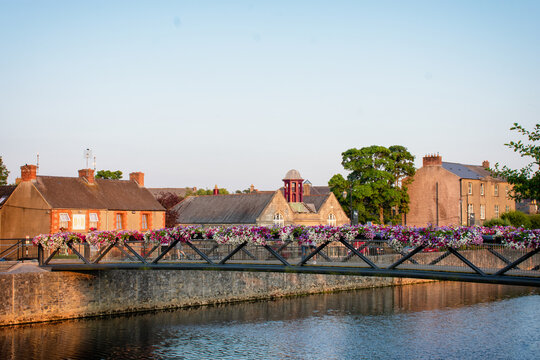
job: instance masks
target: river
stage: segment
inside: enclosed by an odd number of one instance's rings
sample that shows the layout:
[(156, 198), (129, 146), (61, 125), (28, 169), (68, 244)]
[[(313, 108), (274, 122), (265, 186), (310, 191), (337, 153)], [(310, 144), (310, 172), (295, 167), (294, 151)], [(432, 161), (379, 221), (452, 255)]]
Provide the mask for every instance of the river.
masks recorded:
[(0, 328), (0, 358), (7, 359), (355, 359), (540, 359), (540, 289), (508, 286), (446, 282), (430, 283), (279, 299), (268, 301), (241, 303), (146, 313), (6, 327)]

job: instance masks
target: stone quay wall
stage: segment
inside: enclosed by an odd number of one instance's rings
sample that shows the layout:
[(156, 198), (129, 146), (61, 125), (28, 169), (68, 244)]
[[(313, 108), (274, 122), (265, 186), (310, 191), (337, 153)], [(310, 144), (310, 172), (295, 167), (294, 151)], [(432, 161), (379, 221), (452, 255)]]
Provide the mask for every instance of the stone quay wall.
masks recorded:
[(272, 298), (375, 287), (399, 285), (427, 281), (425, 280), (377, 277), (284, 273), (206, 271), (185, 270), (113, 270), (85, 273), (39, 271), (41, 272), (0, 273), (0, 326), (27, 323), (153, 310)]

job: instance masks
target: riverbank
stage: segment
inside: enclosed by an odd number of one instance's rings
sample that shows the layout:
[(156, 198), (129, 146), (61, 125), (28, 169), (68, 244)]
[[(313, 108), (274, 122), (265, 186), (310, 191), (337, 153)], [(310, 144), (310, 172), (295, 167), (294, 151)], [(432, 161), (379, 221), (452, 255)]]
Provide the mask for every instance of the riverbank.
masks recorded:
[(245, 301), (260, 300), (282, 297), (378, 287), (393, 286), (425, 282), (431, 280), (333, 275), (248, 272), (152, 270), (142, 271), (124, 270), (98, 271), (90, 273), (50, 272), (28, 265), (26, 269), (0, 274), (0, 326), (117, 314)]

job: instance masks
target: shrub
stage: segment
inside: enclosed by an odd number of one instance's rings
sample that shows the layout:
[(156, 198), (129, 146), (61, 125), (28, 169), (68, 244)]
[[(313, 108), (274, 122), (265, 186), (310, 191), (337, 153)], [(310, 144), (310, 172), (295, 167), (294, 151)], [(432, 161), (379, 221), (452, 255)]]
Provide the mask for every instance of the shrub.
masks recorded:
[(531, 221), (529, 217), (530, 216), (528, 216), (522, 212), (518, 211), (512, 211), (502, 214), (501, 218), (503, 219), (507, 219), (513, 227), (522, 227), (528, 229), (532, 228), (531, 227)]
[(493, 218), (489, 220), (488, 220), (483, 223), (483, 226), (487, 227), (502, 226), (509, 226), (511, 225), (510, 221), (506, 219), (497, 218)]
[(531, 229), (540, 229), (540, 214), (532, 214), (528, 216), (531, 222)]

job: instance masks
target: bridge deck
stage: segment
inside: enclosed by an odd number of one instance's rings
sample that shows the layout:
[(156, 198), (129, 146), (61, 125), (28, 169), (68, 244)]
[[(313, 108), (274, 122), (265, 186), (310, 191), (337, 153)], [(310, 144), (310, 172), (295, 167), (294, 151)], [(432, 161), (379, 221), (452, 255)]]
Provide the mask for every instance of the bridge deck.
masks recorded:
[(126, 270), (189, 270), (287, 272), (346, 275), (399, 277), (492, 283), (534, 286), (540, 287), (540, 257), (539, 250), (515, 250), (487, 244), (459, 250), (451, 249), (429, 252), (422, 246), (400, 253), (391, 248), (384, 242), (376, 240), (366, 240), (361, 243), (342, 240), (331, 243), (323, 243), (314, 250), (306, 251), (296, 244), (290, 243), (277, 243), (263, 246), (244, 243), (237, 245), (222, 245), (208, 240), (191, 242), (181, 247), (175, 247), (176, 243), (163, 247), (158, 245), (149, 250), (142, 244), (115, 244), (105, 248), (92, 250), (87, 247), (69, 245), (69, 253), (58, 255), (59, 249), (49, 254), (47, 260), (44, 259), (44, 252), (41, 248), (40, 265), (54, 271), (74, 271), (85, 272), (121, 269)]

